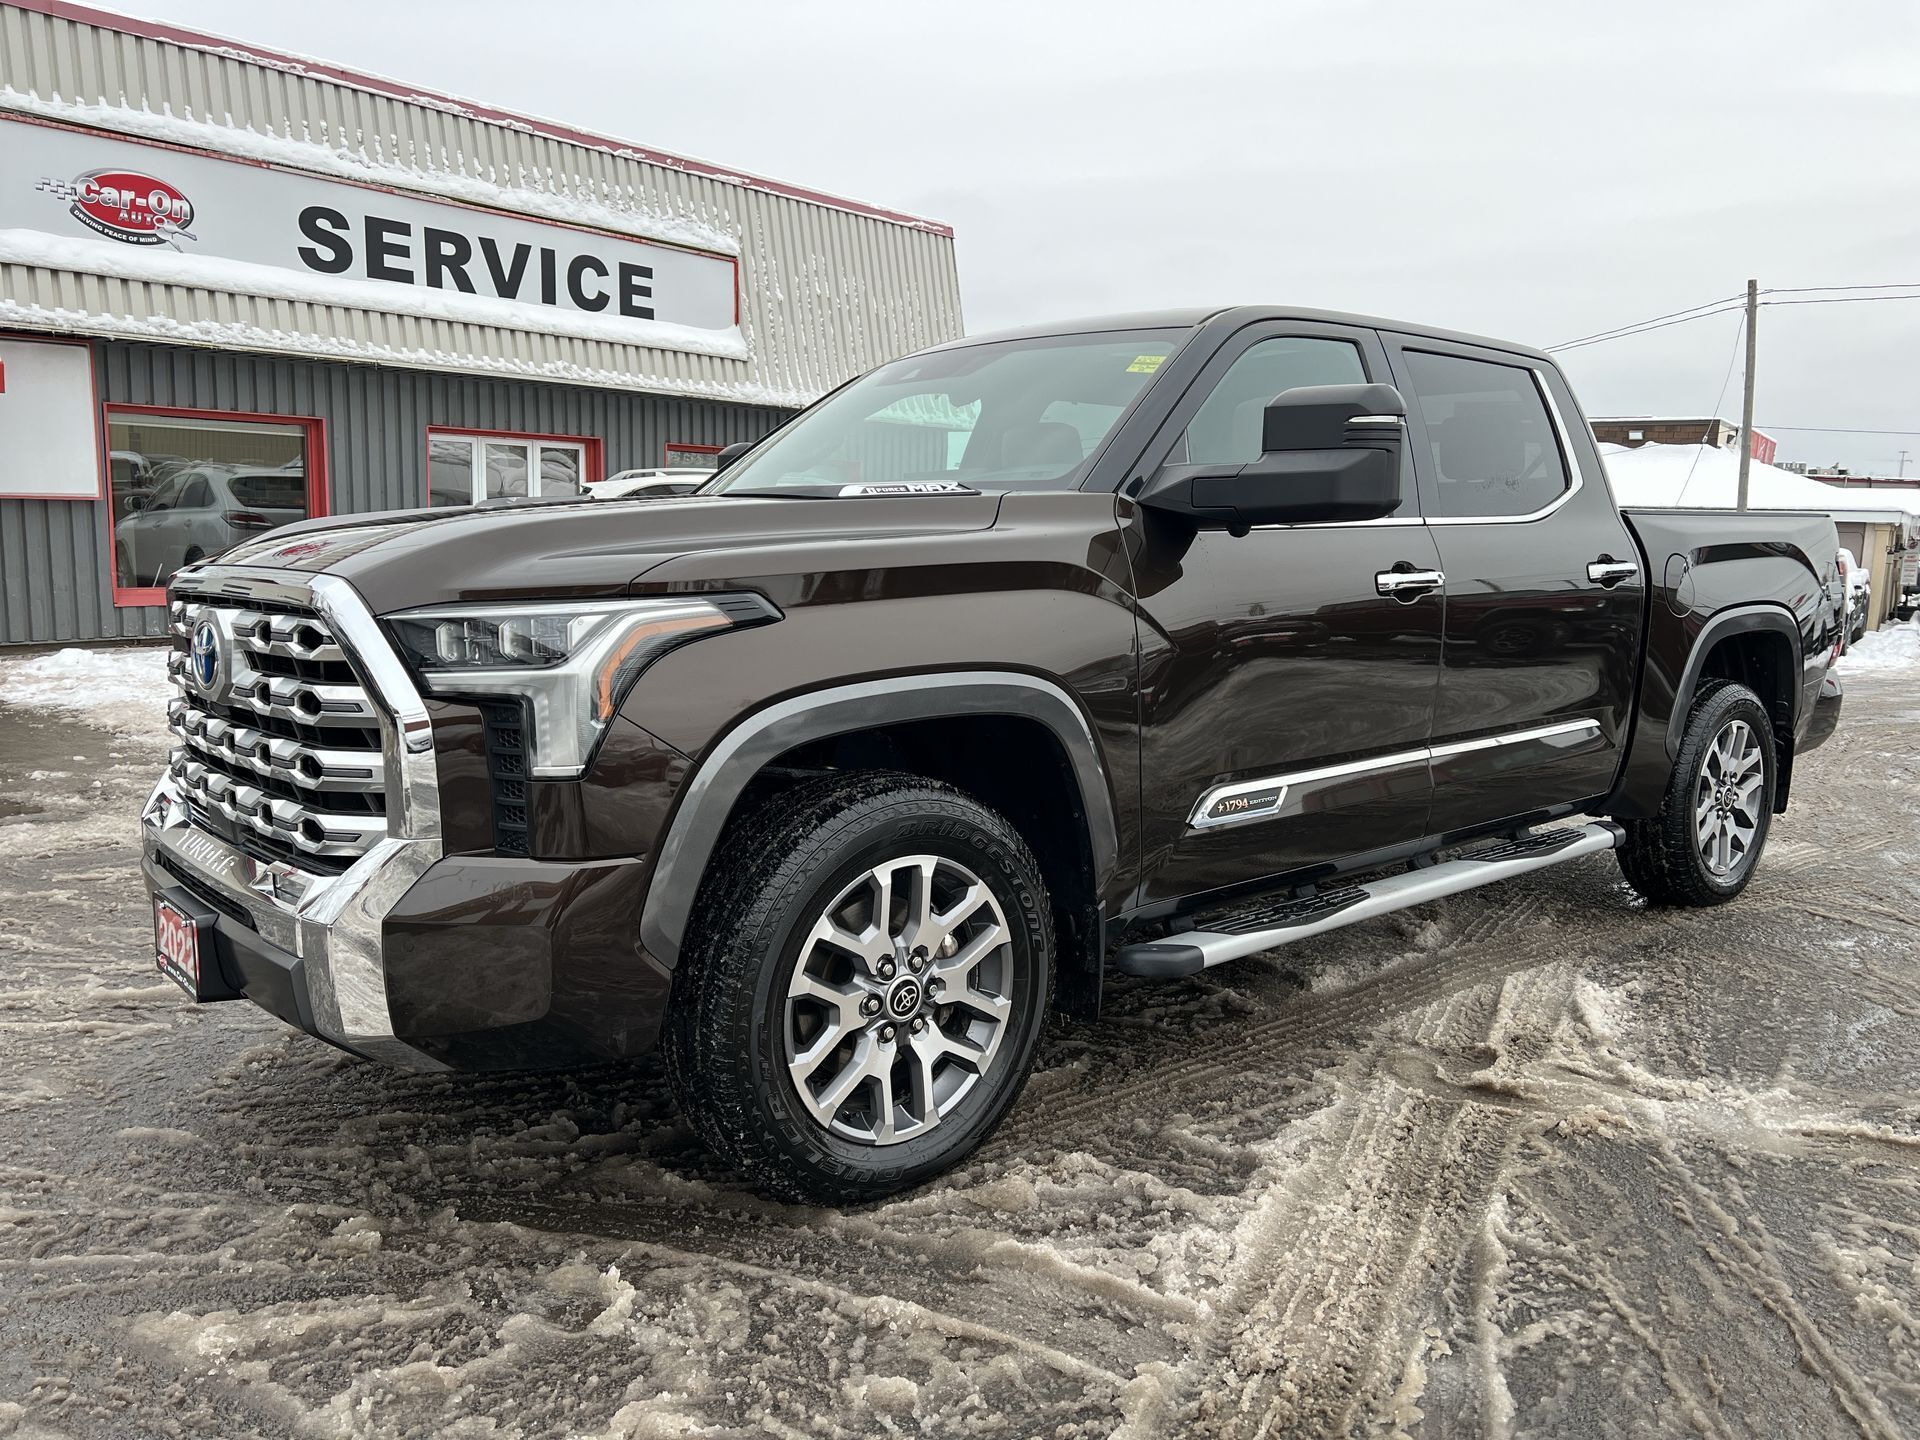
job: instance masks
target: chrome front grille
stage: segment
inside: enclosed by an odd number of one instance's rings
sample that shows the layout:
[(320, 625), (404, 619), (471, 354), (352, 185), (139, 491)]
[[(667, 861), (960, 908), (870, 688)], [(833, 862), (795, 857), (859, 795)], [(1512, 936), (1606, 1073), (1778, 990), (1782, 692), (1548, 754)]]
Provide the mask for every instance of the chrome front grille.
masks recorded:
[(178, 695), (168, 703), (169, 727), (178, 742), (168, 765), (198, 824), (257, 857), (323, 872), (341, 871), (388, 834), (383, 735), (374, 702), (323, 618), (300, 608), (189, 594), (169, 604), (174, 646), (168, 669)]

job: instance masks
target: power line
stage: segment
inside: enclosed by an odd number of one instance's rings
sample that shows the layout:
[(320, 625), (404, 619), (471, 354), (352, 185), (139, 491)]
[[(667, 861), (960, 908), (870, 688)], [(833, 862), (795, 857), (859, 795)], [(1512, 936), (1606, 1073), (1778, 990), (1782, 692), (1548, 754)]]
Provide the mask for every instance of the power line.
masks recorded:
[(1765, 294), (1784, 293), (1803, 293), (1825, 291), (1860, 291), (1864, 290), (1913, 289), (1920, 290), (1920, 281), (1910, 283), (1897, 283), (1800, 287), (1769, 287), (1761, 292)]
[(1859, 435), (1920, 436), (1920, 431), (1909, 430), (1836, 427), (1824, 427), (1766, 424), (1756, 422), (1756, 429), (1768, 432), (1781, 431)]
[(1645, 326), (1654, 326), (1658, 322), (1672, 319), (1742, 298), (1736, 295), (1653, 317), (1648, 320), (1615, 327), (1571, 340), (1555, 346), (1547, 347), (1550, 351), (1568, 348), (1591, 342)]
[(1730, 313), (1744, 309), (1744, 302), (1737, 299), (1735, 303), (1722, 305), (1717, 309), (1666, 320), (1659, 324), (1646, 323), (1636, 328), (1546, 347), (1549, 353), (1556, 353), (1659, 330), (1724, 313)]
[[(1647, 333), (1742, 308), (1742, 304), (1718, 301), (1706, 303), (1719, 308), (1694, 307), (1689, 311), (1671, 312), (1667, 315), (1545, 347), (1548, 353), (1556, 353)], [(1860, 289), (1913, 289), (1915, 294), (1824, 295), (1806, 299), (1758, 300), (1758, 305), (1801, 305), (1920, 299), (1920, 287), (1898, 286), (1864, 286)], [(1782, 287), (1761, 292), (1771, 294), (1841, 287)], [(1742, 297), (1729, 297), (1736, 302)]]
[(1797, 305), (1855, 303), (1920, 299), (1920, 293), (1894, 295), (1869, 295), (1831, 296), (1797, 300), (1764, 300), (1758, 303), (1765, 305)]

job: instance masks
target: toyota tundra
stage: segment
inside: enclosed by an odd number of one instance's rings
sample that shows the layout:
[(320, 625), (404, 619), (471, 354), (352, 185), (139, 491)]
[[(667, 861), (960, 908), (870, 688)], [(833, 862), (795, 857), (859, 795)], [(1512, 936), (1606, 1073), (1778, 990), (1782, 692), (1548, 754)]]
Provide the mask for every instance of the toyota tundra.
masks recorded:
[(1831, 733), (1841, 704), (1832, 665), (1844, 614), (1833, 523), (1818, 514), (1619, 510), (1582, 413), (1552, 357), (1517, 345), (1347, 314), (1256, 307), (1107, 318), (957, 342), (886, 363), (803, 411), (689, 496), (539, 502), (315, 520), (251, 539), (171, 580), (172, 756), (143, 816), (143, 871), (155, 905), (158, 964), (200, 1002), (240, 998), (367, 1060), (455, 1072), (619, 1059), (657, 1048), (691, 1126), (752, 1180), (784, 1196), (851, 1202), (912, 1185), (965, 1157), (1015, 1104), (1050, 1012), (1097, 1020), (1105, 976), (1181, 977), (1432, 899), (1610, 850), (1634, 889), (1655, 904), (1720, 905), (1749, 884), (1801, 757)]

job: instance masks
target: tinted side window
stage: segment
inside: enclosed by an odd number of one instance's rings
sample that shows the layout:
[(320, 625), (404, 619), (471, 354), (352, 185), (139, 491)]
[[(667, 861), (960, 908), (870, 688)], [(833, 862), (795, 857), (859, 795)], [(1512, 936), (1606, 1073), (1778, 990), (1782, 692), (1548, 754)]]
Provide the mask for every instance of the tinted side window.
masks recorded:
[(1524, 367), (1410, 350), (1405, 353), (1429, 443), (1436, 498), (1430, 513), (1434, 517), (1512, 516), (1533, 513), (1550, 504), (1568, 488), (1568, 477), (1555, 433), (1533, 372)]
[[(1185, 460), (1194, 463), (1247, 463), (1258, 459), (1261, 453), (1263, 409), (1282, 391), (1299, 386), (1364, 383), (1368, 380), (1358, 347), (1347, 341), (1308, 337), (1278, 337), (1254, 343), (1232, 363), (1190, 422), (1185, 437)], [(1177, 449), (1171, 458), (1178, 462), (1182, 457)]]

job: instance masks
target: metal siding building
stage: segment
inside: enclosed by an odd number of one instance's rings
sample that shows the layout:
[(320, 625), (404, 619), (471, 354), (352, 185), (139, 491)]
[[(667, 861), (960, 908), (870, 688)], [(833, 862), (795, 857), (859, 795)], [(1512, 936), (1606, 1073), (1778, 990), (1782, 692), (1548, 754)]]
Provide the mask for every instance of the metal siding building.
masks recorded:
[[(0, 3), (0, 151), (31, 145), (97, 146), (141, 177), (198, 166), (197, 198), (171, 233), (81, 216), (87, 207), (54, 164), (20, 160), (0, 195), (0, 644), (158, 634), (155, 586), (143, 574), (116, 583), (116, 539), (135, 506), (161, 494), (154, 476), (258, 444), (240, 478), (261, 489), (269, 473), (304, 477), (306, 513), (342, 513), (428, 504), (429, 428), (470, 446), (473, 495), (491, 494), (494, 472), (513, 473), (522, 489), (662, 464), (669, 445), (692, 451), (761, 435), (787, 413), (882, 360), (961, 334), (952, 232), (942, 224), (733, 172), (311, 61), (53, 0)], [(390, 285), (374, 268), (371, 218), (357, 261), (381, 278), (343, 281), (247, 261), (239, 249), (214, 262), (207, 241), (233, 212), (251, 209), (248, 187), (285, 187), (428, 216), (418, 238), (432, 249), (436, 215), (476, 231), (520, 229), (564, 253), (567, 245), (681, 266), (711, 290), (732, 266), (732, 324), (627, 322), (603, 313), (613, 260), (570, 271), (558, 309), (524, 300), (519, 271), (512, 292), (477, 296), (460, 276), (426, 265)], [(65, 460), (63, 473), (9, 475), (6, 430), (30, 423), (19, 382), (53, 347), (26, 343), (64, 337), (84, 343), (93, 387), (96, 469), (91, 485)], [(164, 464), (115, 445), (133, 433), (152, 439), (163, 410), (196, 412), (172, 422), (194, 452)], [(64, 203), (90, 228), (46, 237), (18, 227)], [(262, 238), (276, 266), (300, 236)], [(269, 466), (300, 425), (298, 457)]]

